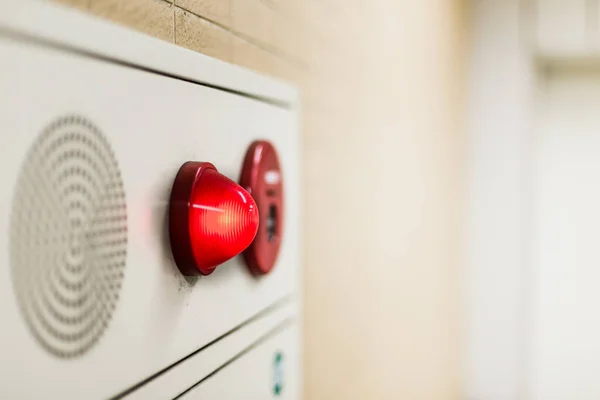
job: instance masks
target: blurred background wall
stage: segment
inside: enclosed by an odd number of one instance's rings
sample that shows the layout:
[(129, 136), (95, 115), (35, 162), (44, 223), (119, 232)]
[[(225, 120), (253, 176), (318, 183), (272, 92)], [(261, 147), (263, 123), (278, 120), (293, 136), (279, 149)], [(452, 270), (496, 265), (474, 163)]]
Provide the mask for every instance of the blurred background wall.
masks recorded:
[(540, 400), (595, 400), (600, 398), (600, 382), (595, 374), (600, 368), (600, 315), (597, 311), (600, 295), (598, 290), (600, 257), (598, 245), (600, 158), (600, 117), (600, 0), (483, 0), (472, 3), (468, 72), (468, 176), (464, 278), (465, 310), (465, 392), (468, 399), (505, 400), (523, 399)]
[(459, 261), (463, 182), (463, 68), (467, 6), (459, 0), (173, 0), (57, 0), (62, 3), (190, 49), (295, 83), (301, 89), (304, 173), (305, 399), (451, 399), (460, 397), (460, 364)]

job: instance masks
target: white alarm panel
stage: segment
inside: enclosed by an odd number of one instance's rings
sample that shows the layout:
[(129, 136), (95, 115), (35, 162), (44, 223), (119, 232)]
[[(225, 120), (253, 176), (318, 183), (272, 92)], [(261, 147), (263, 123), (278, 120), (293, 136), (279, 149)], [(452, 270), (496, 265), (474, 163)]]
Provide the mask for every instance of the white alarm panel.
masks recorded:
[[(0, 354), (0, 398), (104, 399), (109, 398), (172, 398), (213, 379), (255, 348), (279, 335), (282, 329), (294, 336), (271, 355), (283, 354), (291, 366), (299, 364), (299, 307), (300, 301), (299, 148), (296, 92), (287, 86), (242, 69), (49, 3), (1, 1), (0, 24), (0, 185), (0, 275)], [(173, 262), (168, 231), (169, 196), (177, 170), (186, 161), (208, 161), (233, 181), (238, 181), (246, 149), (255, 139), (269, 140), (279, 152), (285, 193), (284, 233), (275, 269), (263, 276), (251, 275), (241, 255), (227, 262), (209, 276), (184, 277)], [(291, 368), (283, 379), (290, 382), (288, 392), (300, 388), (300, 368)], [(263, 374), (275, 366), (269, 364), (243, 367), (243, 375)]]
[[(260, 400), (274, 398), (279, 398), (283, 400), (299, 400), (301, 392), (296, 379), (289, 380), (287, 377), (296, 375), (296, 371), (301, 367), (298, 362), (300, 354), (287, 352), (283, 349), (298, 349), (294, 345), (298, 340), (298, 329), (283, 327), (275, 335), (250, 348), (232, 362), (227, 364), (212, 377), (202, 381), (181, 394), (180, 400), (203, 400), (208, 399), (231, 400)], [(252, 375), (247, 372), (253, 370)]]

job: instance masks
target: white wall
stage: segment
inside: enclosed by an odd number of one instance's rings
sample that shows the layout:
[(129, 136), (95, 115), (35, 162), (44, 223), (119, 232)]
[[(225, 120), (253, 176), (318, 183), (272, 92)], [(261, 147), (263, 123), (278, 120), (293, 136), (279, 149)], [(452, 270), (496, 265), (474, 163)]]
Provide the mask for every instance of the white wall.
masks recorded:
[[(594, 309), (600, 302), (598, 291), (600, 257), (597, 253), (600, 193), (592, 183), (600, 181), (600, 73), (596, 48), (598, 1), (540, 0), (484, 0), (472, 2), (469, 114), (469, 191), (465, 254), (467, 260), (465, 305), (466, 311), (466, 391), (468, 399), (492, 400), (547, 399), (596, 399), (600, 397), (596, 374), (600, 367), (600, 318)], [(547, 81), (547, 69), (562, 65), (581, 65), (575, 75), (560, 75), (559, 79)]]
[(523, 257), (525, 202), (528, 178), (524, 171), (528, 162), (529, 114), (533, 75), (531, 60), (524, 46), (527, 33), (523, 24), (524, 4), (518, 0), (485, 0), (472, 3), (471, 43), (469, 65), (469, 179), (467, 213), (465, 290), (466, 324), (465, 339), (466, 361), (466, 393), (468, 399), (495, 400), (514, 400), (522, 398), (525, 367), (525, 343), (522, 333), (525, 316), (525, 282), (527, 275)]
[(530, 345), (529, 349), (531, 389), (530, 396), (531, 400), (595, 400), (600, 398), (600, 311), (600, 73), (600, 67), (589, 69), (551, 69), (540, 82), (537, 103), (537, 125), (534, 150), (535, 162), (532, 198), (532, 278), (530, 288), (532, 302), (530, 328), (527, 333)]

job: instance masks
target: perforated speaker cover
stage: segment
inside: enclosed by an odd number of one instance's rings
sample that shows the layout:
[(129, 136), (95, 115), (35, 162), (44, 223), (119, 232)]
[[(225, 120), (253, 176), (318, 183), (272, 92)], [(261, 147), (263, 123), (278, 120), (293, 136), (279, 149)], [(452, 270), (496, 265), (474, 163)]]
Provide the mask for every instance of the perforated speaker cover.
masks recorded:
[(99, 340), (109, 323), (118, 300), (123, 279), (127, 255), (127, 217), (124, 187), (116, 158), (107, 139), (90, 121), (78, 116), (67, 116), (56, 120), (42, 132), (30, 149), (21, 168), (14, 194), (10, 232), (10, 259), (15, 292), (24, 318), (32, 334), (45, 349), (60, 358), (72, 358), (85, 353)]

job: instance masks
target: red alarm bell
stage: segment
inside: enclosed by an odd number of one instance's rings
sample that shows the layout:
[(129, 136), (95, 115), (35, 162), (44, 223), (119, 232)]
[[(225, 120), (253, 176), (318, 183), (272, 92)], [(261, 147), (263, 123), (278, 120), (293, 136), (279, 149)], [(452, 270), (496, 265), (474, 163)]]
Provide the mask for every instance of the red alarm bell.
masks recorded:
[(240, 180), (240, 185), (252, 195), (258, 207), (260, 217), (259, 230), (250, 246), (244, 251), (243, 255), (250, 270), (255, 274), (265, 274), (271, 271), (275, 264), (280, 248), (282, 237), (284, 211), (282, 174), (276, 150), (270, 142), (263, 140), (259, 140), (252, 143), (246, 153)]
[(186, 162), (177, 173), (171, 193), (169, 215), (169, 227), (171, 246), (175, 261), (180, 271), (185, 275), (207, 275), (213, 272), (217, 266), (242, 252), (253, 240), (257, 232), (259, 221), (258, 208), (251, 195), (236, 183), (218, 172), (212, 164), (205, 162)]

